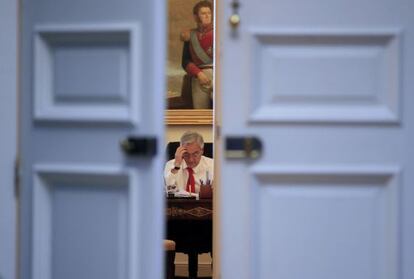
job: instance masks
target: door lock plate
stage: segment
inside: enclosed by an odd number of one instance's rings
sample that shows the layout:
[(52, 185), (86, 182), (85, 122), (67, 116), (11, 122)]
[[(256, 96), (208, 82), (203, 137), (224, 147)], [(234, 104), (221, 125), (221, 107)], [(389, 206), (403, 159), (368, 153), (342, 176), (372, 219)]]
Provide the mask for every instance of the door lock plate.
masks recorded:
[(124, 153), (131, 156), (150, 157), (155, 156), (157, 152), (157, 142), (156, 138), (148, 137), (136, 137), (130, 136), (120, 142), (120, 146)]
[(256, 137), (226, 137), (225, 145), (226, 143), (225, 154), (226, 158), (231, 159), (256, 159), (260, 157), (262, 153), (262, 144), (260, 140)]

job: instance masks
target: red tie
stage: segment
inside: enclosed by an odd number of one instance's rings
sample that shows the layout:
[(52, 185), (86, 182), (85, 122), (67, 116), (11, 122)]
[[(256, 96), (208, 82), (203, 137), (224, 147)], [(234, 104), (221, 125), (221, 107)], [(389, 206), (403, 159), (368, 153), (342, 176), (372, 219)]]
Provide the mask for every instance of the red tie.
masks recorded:
[(195, 193), (195, 183), (194, 172), (192, 168), (188, 167), (187, 169), (189, 174), (186, 187), (186, 191), (192, 193), (190, 192)]

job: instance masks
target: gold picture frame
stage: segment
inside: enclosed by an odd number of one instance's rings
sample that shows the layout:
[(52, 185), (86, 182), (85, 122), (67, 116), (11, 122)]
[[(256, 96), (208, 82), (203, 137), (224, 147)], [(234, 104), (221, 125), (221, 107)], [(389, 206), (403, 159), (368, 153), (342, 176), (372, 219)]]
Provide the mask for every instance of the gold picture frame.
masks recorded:
[(165, 123), (168, 125), (213, 125), (213, 109), (185, 109), (183, 110), (166, 110), (165, 117)]

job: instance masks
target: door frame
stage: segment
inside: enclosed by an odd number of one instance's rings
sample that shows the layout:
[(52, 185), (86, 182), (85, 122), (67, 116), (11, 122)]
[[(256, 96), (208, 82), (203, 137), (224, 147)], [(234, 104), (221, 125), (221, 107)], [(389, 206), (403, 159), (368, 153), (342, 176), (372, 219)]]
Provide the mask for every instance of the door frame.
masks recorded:
[(17, 148), (17, 142), (18, 138), (17, 131), (17, 111), (18, 88), (17, 84), (18, 78), (17, 72), (18, 38), (18, 11), (19, 1), (0, 1), (0, 43), (0, 57), (4, 67), (0, 75), (0, 109), (2, 117), (0, 119), (1, 134), (0, 151), (0, 174), (0, 217), (0, 253), (0, 277), (6, 279), (12, 279), (17, 278), (17, 254), (18, 248), (17, 238), (18, 224), (17, 220), (18, 212), (18, 199), (16, 195), (15, 180), (14, 176), (15, 162), (18, 155)]

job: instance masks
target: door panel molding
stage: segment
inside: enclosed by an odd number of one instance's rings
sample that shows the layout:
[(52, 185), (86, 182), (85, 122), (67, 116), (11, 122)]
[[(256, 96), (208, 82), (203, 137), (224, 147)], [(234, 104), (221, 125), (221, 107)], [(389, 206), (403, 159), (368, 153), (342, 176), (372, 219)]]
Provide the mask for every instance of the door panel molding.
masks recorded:
[(400, 44), (402, 31), (398, 29), (366, 29), (362, 28), (348, 29), (279, 29), (274, 30), (255, 28), (249, 28), (250, 58), (256, 64), (251, 68), (250, 95), (251, 106), (249, 118), (250, 122), (296, 122), (307, 123), (311, 122), (348, 123), (400, 123), (400, 65), (401, 53)]
[[(36, 164), (33, 169), (33, 242), (32, 259), (33, 279), (68, 278), (72, 277), (81, 278), (137, 278), (139, 273), (135, 263), (139, 262), (142, 256), (139, 252), (140, 226), (139, 221), (143, 211), (139, 208), (142, 203), (143, 196), (139, 194), (139, 181), (137, 173), (129, 169), (122, 169), (115, 165), (71, 164)], [(106, 243), (107, 239), (113, 239), (113, 243)], [(84, 266), (83, 261), (88, 262), (88, 266)]]
[(142, 89), (141, 74), (142, 59), (141, 24), (137, 22), (129, 22), (125, 23), (103, 24), (41, 24), (34, 27), (34, 110), (34, 119), (40, 121), (120, 122), (137, 125), (139, 121), (139, 113), (140, 101), (135, 92)]
[[(398, 278), (398, 267), (400, 251), (399, 242), (400, 223), (399, 219), (401, 170), (398, 166), (376, 165), (367, 165), (301, 166), (297, 165), (287, 166), (256, 165), (250, 169), (254, 179), (251, 190), (252, 196), (251, 216), (257, 216), (252, 221), (252, 253), (257, 256), (254, 260), (253, 274), (255, 278), (294, 277), (307, 272), (322, 279), (332, 276), (338, 278)], [(296, 276), (292, 266), (301, 266)], [(282, 245), (284, 247), (283, 252), (277, 248)], [(331, 238), (324, 238), (328, 235), (336, 236)], [(324, 243), (322, 250), (319, 243)], [(332, 264), (327, 268), (327, 262)]]

